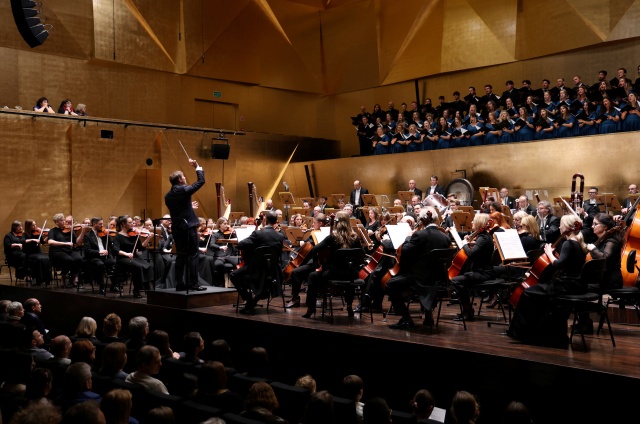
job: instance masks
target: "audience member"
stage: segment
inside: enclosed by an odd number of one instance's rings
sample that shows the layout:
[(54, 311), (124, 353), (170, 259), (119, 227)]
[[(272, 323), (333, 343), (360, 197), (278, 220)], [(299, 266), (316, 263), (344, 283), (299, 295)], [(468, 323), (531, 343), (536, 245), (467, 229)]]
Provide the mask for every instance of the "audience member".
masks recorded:
[(169, 393), (164, 383), (151, 376), (158, 374), (162, 365), (162, 360), (159, 350), (153, 346), (142, 346), (136, 355), (136, 362), (137, 370), (127, 376), (126, 381), (137, 384), (143, 387), (148, 391), (158, 391), (167, 394)]
[(258, 421), (277, 424), (286, 423), (288, 422), (280, 417), (273, 414), (273, 411), (279, 407), (279, 403), (273, 390), (269, 384), (265, 382), (257, 382), (252, 385), (247, 395), (245, 402), (246, 409), (241, 414), (241, 416)]
[(56, 403), (65, 411), (74, 405), (87, 401), (92, 400), (100, 402), (101, 398), (100, 395), (92, 391), (92, 380), (91, 369), (89, 365), (83, 362), (70, 364), (64, 376), (63, 383), (62, 392)]
[(11, 419), (10, 424), (59, 424), (62, 417), (59, 408), (48, 403), (38, 402), (31, 402), (24, 408), (14, 414)]
[(107, 344), (113, 342), (123, 342), (125, 341), (118, 336), (121, 330), (121, 319), (118, 315), (114, 313), (110, 313), (104, 318), (102, 330), (103, 336), (100, 341)]
[(156, 347), (160, 352), (162, 358), (173, 358), (178, 359), (180, 358), (180, 354), (172, 350), (170, 346), (170, 342), (168, 334), (164, 331), (160, 330), (155, 330), (148, 335), (146, 340), (146, 344)]
[(138, 316), (131, 319), (128, 326), (130, 338), (126, 342), (127, 349), (136, 351), (146, 344), (146, 338), (149, 333), (149, 327), (148, 320), (142, 316)]
[(479, 405), (474, 395), (466, 391), (459, 391), (455, 393), (452, 401), (451, 412), (456, 424), (471, 424), (475, 422), (479, 415)]
[(128, 374), (123, 371), (127, 360), (126, 346), (121, 342), (112, 342), (105, 347), (102, 353), (100, 374), (122, 380), (126, 379)]
[(145, 419), (144, 424), (175, 424), (175, 419), (174, 414), (172, 409), (166, 406), (158, 407), (152, 409), (148, 412), (146, 420)]
[(75, 340), (81, 340), (85, 339), (90, 341), (97, 344), (98, 340), (96, 337), (97, 328), (97, 324), (95, 320), (91, 317), (86, 317), (86, 316), (81, 319), (75, 332)]
[(316, 382), (311, 375), (307, 374), (303, 376), (299, 378), (298, 378), (295, 384), (295, 387), (304, 388), (308, 390), (311, 394), (315, 393), (317, 387)]
[(62, 419), (61, 424), (106, 424), (105, 416), (100, 409), (98, 402), (93, 400), (90, 400), (71, 407), (66, 411)]
[(355, 375), (349, 375), (343, 378), (342, 384), (343, 396), (348, 399), (355, 401), (356, 414), (360, 422), (363, 416), (363, 409), (364, 405), (361, 401), (363, 394), (363, 380), (359, 376)]
[(37, 368), (32, 371), (29, 381), (27, 383), (25, 393), (25, 399), (30, 402), (50, 404), (51, 403), (47, 397), (51, 391), (52, 387), (52, 371), (46, 368)]
[(204, 341), (201, 336), (199, 332), (190, 332), (185, 335), (184, 340), (184, 345), (185, 349), (184, 356), (181, 356), (181, 360), (187, 362), (191, 362), (195, 364), (201, 364), (205, 362), (197, 356), (204, 350)]
[(95, 360), (96, 348), (90, 340), (83, 339), (85, 340), (78, 340), (73, 343), (70, 351), (69, 358), (72, 364), (74, 363), (83, 362), (89, 365), (89, 366), (93, 366)]
[(131, 417), (132, 401), (132, 395), (129, 390), (119, 389), (115, 389), (108, 392), (103, 398), (100, 404), (100, 408), (104, 415), (105, 416), (106, 424), (136, 424), (139, 422), (135, 418)]
[(50, 351), (53, 357), (49, 359), (49, 362), (53, 362), (65, 365), (70, 365), (71, 361), (69, 357), (72, 345), (71, 341), (68, 336), (61, 335), (55, 337), (52, 341), (50, 347)]
[(331, 424), (335, 422), (333, 406), (333, 396), (327, 391), (321, 391), (312, 394), (306, 406), (305, 412), (302, 423), (305, 424)]
[(42, 97), (38, 99), (36, 104), (33, 109), (35, 111), (40, 112), (55, 113), (55, 112), (52, 107), (48, 104), (48, 100), (46, 97)]
[(219, 408), (225, 412), (234, 413), (239, 414), (244, 408), (244, 400), (238, 395), (226, 388), (227, 378), (223, 364), (215, 361), (205, 363), (202, 367), (198, 376), (198, 388), (195, 395), (194, 400), (205, 405)]
[(261, 347), (253, 347), (249, 353), (247, 361), (247, 370), (245, 374), (251, 377), (268, 378), (268, 371), (269, 365), (268, 354), (265, 348)]
[(54, 357), (48, 350), (42, 348), (44, 341), (43, 337), (38, 330), (34, 329), (29, 329), (24, 332), (23, 337), (23, 346), (33, 357), (35, 361), (42, 362), (46, 361)]
[(25, 301), (24, 306), (24, 315), (21, 319), (21, 323), (25, 325), (26, 328), (34, 328), (38, 330), (43, 337), (44, 341), (47, 345), (51, 343), (51, 338), (48, 334), (48, 331), (45, 327), (39, 315), (42, 313), (42, 306), (38, 299), (34, 298), (30, 298)]
[(439, 422), (430, 418), (435, 406), (435, 401), (432, 395), (428, 390), (422, 389), (417, 392), (411, 402), (412, 411), (416, 423), (435, 424)]
[(379, 397), (375, 397), (368, 400), (363, 410), (363, 424), (391, 424), (391, 411), (388, 406), (385, 400)]
[(532, 424), (532, 419), (528, 409), (522, 402), (512, 401), (506, 408), (503, 415), (502, 420), (502, 424)]

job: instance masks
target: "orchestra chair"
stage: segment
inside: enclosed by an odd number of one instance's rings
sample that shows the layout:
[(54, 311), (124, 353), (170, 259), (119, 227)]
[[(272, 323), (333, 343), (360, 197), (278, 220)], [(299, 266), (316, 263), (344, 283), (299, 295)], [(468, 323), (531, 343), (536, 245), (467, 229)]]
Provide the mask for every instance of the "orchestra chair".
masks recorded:
[[(573, 321), (569, 338), (571, 344), (573, 341), (573, 337), (576, 333), (580, 333), (584, 351), (587, 352), (587, 347), (582, 326), (581, 318), (586, 315), (593, 312), (603, 314), (606, 321), (613, 347), (615, 347), (615, 342), (613, 333), (606, 309), (601, 303), (601, 297), (598, 293), (589, 292), (581, 294), (562, 294), (557, 296), (555, 301), (568, 308), (573, 316)], [(596, 284), (600, 284), (604, 274), (606, 259), (592, 259), (584, 264), (581, 271), (580, 279), (585, 286)]]
[[(334, 274), (325, 287), (320, 289), (318, 294), (322, 297), (322, 315), (324, 318), (327, 308), (330, 312), (332, 323), (333, 321), (333, 303), (332, 301), (335, 296), (343, 296), (347, 290), (352, 290), (359, 295), (361, 305), (364, 297), (363, 288), (365, 283), (363, 279), (358, 278), (358, 274), (361, 267), (364, 263), (364, 251), (360, 248), (355, 248), (351, 249), (338, 249), (333, 256), (333, 263), (332, 267)], [(373, 315), (372, 308), (369, 308), (370, 319), (373, 324)], [(362, 318), (362, 312), (360, 314)]]
[[(280, 267), (280, 248), (276, 248), (267, 246), (262, 246), (255, 249), (251, 258), (250, 271), (244, 278), (253, 282), (249, 287), (260, 287), (257, 293), (253, 293), (256, 302), (263, 299), (267, 299), (267, 303), (266, 310), (269, 311), (269, 306), (274, 297), (280, 296), (282, 300), (282, 307), (286, 312), (283, 288), (283, 276)], [(236, 314), (239, 310), (240, 300), (240, 292), (238, 292), (236, 304)], [(255, 306), (262, 306), (259, 303)]]
[[(439, 324), (443, 301), (451, 301), (451, 283), (448, 277), (448, 271), (457, 253), (457, 248), (447, 248), (445, 249), (433, 249), (429, 254), (429, 260), (439, 264), (441, 268), (441, 279), (435, 282), (437, 289), (435, 301), (437, 306), (437, 313), (435, 327), (437, 328)], [(463, 325), (465, 332), (467, 329), (464, 317), (462, 304), (458, 303)]]
[[(640, 289), (637, 287), (631, 287), (627, 286), (614, 289), (601, 289), (598, 285), (598, 287), (590, 285), (589, 290), (600, 294), (604, 297), (607, 296), (606, 304), (602, 299), (601, 301), (608, 312), (609, 305), (616, 305), (623, 310), (629, 305), (633, 306), (636, 312), (638, 322), (640, 322), (640, 310), (639, 306), (640, 302)], [(626, 267), (628, 273), (633, 274), (636, 267), (636, 249), (630, 251), (627, 257)], [(603, 325), (604, 316), (601, 315), (597, 333), (599, 333)]]
[(228, 388), (239, 395), (243, 398), (246, 397), (252, 385), (258, 382), (268, 382), (267, 378), (260, 377), (256, 377), (248, 376), (244, 374), (240, 373), (235, 373), (232, 377), (228, 379)]
[(229, 413), (225, 413), (227, 414), (222, 415), (222, 417), (226, 424), (265, 424), (261, 421), (253, 420), (254, 419), (245, 418), (237, 414)]
[(180, 359), (170, 358), (164, 358), (162, 361), (162, 368), (157, 378), (164, 382), (170, 389), (172, 394), (180, 396), (188, 396), (191, 391), (195, 388), (197, 388), (197, 376), (198, 370), (195, 363)]
[(270, 383), (280, 406), (277, 415), (285, 419), (290, 423), (298, 423), (302, 422), (307, 403), (310, 397), (310, 393), (307, 389), (286, 384), (279, 382)]
[(5, 264), (0, 266), (0, 273), (2, 268), (6, 266), (9, 271), (10, 279), (10, 285), (13, 285), (13, 277), (11, 269), (13, 267), (15, 270), (16, 277), (15, 285), (17, 286), (19, 281), (22, 280), (24, 281), (25, 287), (29, 284), (27, 277), (31, 278), (30, 268), (26, 264), (23, 266), (24, 274), (24, 278), (18, 278), (18, 268), (15, 264), (11, 264), (8, 259), (8, 257), (5, 257)]

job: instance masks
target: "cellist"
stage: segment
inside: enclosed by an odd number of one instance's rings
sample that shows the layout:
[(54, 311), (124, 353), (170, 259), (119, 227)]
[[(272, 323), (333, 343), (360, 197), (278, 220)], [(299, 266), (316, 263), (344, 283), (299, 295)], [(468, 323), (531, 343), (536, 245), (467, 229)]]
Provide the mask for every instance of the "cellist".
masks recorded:
[[(318, 266), (317, 260), (314, 260), (309, 252), (302, 263), (291, 271), (289, 282), (291, 283), (291, 299), (286, 303), (285, 308), (300, 307), (300, 293), (302, 285), (308, 279), (310, 274), (316, 270)], [(313, 224), (313, 231), (320, 231), (320, 228), (325, 224), (325, 215), (322, 213), (318, 213), (314, 215)], [(310, 233), (307, 239), (301, 242), (300, 248), (298, 252), (305, 250), (305, 246), (309, 245), (313, 246), (314, 244), (312, 234)]]
[(414, 232), (401, 246), (400, 272), (387, 283), (386, 289), (397, 315), (402, 315), (399, 323), (388, 325), (392, 329), (401, 329), (412, 328), (414, 325), (405, 302), (405, 293), (410, 292), (418, 294), (422, 305), (425, 310), (423, 325), (431, 327), (434, 323), (432, 313), (436, 291), (435, 282), (445, 276), (440, 275), (441, 268), (437, 262), (429, 262), (429, 253), (435, 249), (446, 249), (451, 245), (448, 236), (439, 229), (440, 220), (435, 208), (428, 206), (422, 209), (418, 218), (424, 228)]
[(595, 244), (588, 244), (587, 249), (593, 259), (606, 259), (605, 270), (601, 286), (602, 289), (610, 289), (621, 288), (623, 284), (621, 269), (621, 255), (622, 243), (621, 236), (615, 221), (609, 214), (601, 213), (595, 216), (593, 222), (593, 230), (598, 239)]
[(551, 267), (558, 272), (550, 281), (542, 281), (524, 290), (518, 302), (512, 322), (507, 332), (509, 336), (528, 343), (552, 345), (562, 347), (566, 347), (568, 340), (566, 332), (566, 325), (569, 315), (569, 311), (557, 307), (553, 307), (552, 300), (556, 295), (563, 293), (584, 293), (588, 289), (580, 284), (580, 274), (586, 258), (587, 246), (580, 230), (582, 222), (578, 216), (571, 214), (562, 216), (560, 223), (560, 230), (566, 239), (560, 246), (558, 258), (554, 253), (554, 249), (551, 244), (545, 244), (544, 249), (544, 254)]

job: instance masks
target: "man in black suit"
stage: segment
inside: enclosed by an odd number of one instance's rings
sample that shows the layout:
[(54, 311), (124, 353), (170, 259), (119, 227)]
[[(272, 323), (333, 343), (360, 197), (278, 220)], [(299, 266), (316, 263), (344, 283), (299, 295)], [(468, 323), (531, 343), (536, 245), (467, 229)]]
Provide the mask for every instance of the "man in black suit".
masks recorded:
[(537, 209), (531, 205), (528, 201), (528, 197), (525, 195), (523, 195), (518, 198), (518, 207), (516, 212), (519, 211), (523, 211), (532, 216), (536, 217), (537, 215)]
[(485, 91), (485, 95), (480, 99), (480, 104), (481, 104), (484, 109), (489, 101), (494, 101), (496, 105), (500, 105), (500, 98), (492, 92), (492, 85), (488, 84), (484, 86)]
[[(229, 278), (238, 291), (243, 300), (245, 300), (245, 306), (240, 312), (244, 314), (253, 314), (257, 300), (267, 297), (270, 287), (266, 285), (262, 279), (250, 278), (257, 271), (252, 264), (253, 253), (258, 247), (268, 246), (281, 251), (285, 238), (283, 234), (275, 229), (274, 226), (277, 222), (277, 213), (268, 210), (265, 215), (266, 223), (264, 229), (254, 231), (250, 236), (238, 243), (238, 249), (243, 251), (244, 261), (246, 265), (232, 272)], [(277, 269), (282, 269), (279, 265)]]
[(550, 87), (550, 81), (547, 79), (543, 79), (542, 82), (542, 86), (540, 89), (534, 90), (533, 94), (534, 96), (534, 101), (537, 103), (543, 102), (545, 92), (549, 92), (551, 96)]
[[(622, 206), (621, 215), (626, 215), (635, 202), (636, 198), (627, 198), (623, 201)], [(630, 184), (628, 188), (628, 191), (630, 195), (638, 193), (638, 189), (636, 184)]]
[(593, 221), (596, 215), (600, 213), (600, 210), (598, 205), (598, 201), (596, 197), (598, 194), (598, 187), (590, 187), (588, 193), (590, 198), (583, 202), (581, 207), (576, 208), (576, 211), (583, 221), (583, 225), (582, 232), (586, 243), (594, 243), (598, 238), (593, 231)]
[(557, 217), (551, 214), (551, 207), (549, 202), (543, 200), (538, 203), (537, 209), (538, 213), (536, 218), (540, 229), (540, 235), (543, 242), (548, 243), (553, 243), (560, 237), (560, 219)]
[[(85, 234), (84, 241), (84, 256), (87, 268), (87, 278), (91, 278), (98, 284), (100, 294), (106, 294), (106, 290), (104, 278), (106, 270), (112, 269), (116, 262), (114, 258), (109, 253), (107, 246), (109, 239), (109, 233), (104, 238), (98, 237), (98, 232), (103, 231), (103, 219), (99, 217), (95, 217), (91, 219), (91, 225), (92, 229)], [(120, 294), (121, 290), (116, 282), (112, 281), (111, 291)]]
[(432, 175), (430, 179), (431, 185), (426, 189), (425, 193), (425, 197), (432, 194), (437, 193), (443, 196), (444, 198), (445, 194), (445, 190), (443, 186), (438, 185), (438, 178), (436, 175)]
[(409, 187), (407, 191), (411, 191), (413, 192), (415, 196), (419, 196), (421, 200), (422, 198), (422, 190), (416, 187), (416, 183), (415, 180), (412, 179), (408, 181)]
[(445, 277), (441, 265), (430, 260), (429, 253), (434, 249), (445, 249), (449, 247), (450, 241), (448, 237), (438, 229), (439, 219), (436, 211), (431, 206), (420, 212), (420, 220), (425, 227), (424, 229), (414, 232), (409, 239), (402, 244), (402, 259), (400, 273), (388, 282), (386, 289), (396, 313), (402, 317), (398, 323), (388, 326), (393, 329), (404, 329), (413, 327), (414, 325), (405, 302), (404, 293), (408, 291), (418, 294), (422, 305), (425, 310), (424, 326), (433, 326), (433, 320), (432, 311), (436, 293), (435, 283)]
[(479, 105), (481, 101), (478, 97), (476, 93), (475, 87), (471, 86), (468, 89), (469, 94), (468, 95), (464, 97), (464, 100), (469, 107), (472, 103), (473, 104), (477, 106)]
[(361, 209), (359, 207), (363, 206), (363, 201), (361, 195), (365, 194), (369, 194), (368, 190), (362, 187), (360, 181), (356, 180), (354, 183), (354, 190), (351, 191), (349, 203), (354, 207), (356, 217), (362, 221), (362, 222), (366, 222), (366, 219), (363, 214)]
[(42, 306), (39, 300), (35, 298), (28, 298), (24, 304), (24, 314), (19, 321), (28, 329), (31, 328), (40, 332), (43, 337), (45, 344), (50, 344), (52, 339), (48, 334), (48, 330), (46, 328), (39, 315), (42, 313)]
[(512, 210), (516, 208), (516, 201), (514, 197), (510, 196), (509, 197), (509, 192), (507, 188), (503, 186), (500, 190), (500, 196), (502, 203), (502, 205), (504, 205), (508, 206)]
[(505, 84), (506, 90), (502, 94), (500, 99), (500, 103), (504, 109), (506, 106), (506, 99), (511, 97), (514, 106), (517, 107), (520, 103), (520, 99), (519, 92), (515, 89), (513, 80), (508, 80)]
[(206, 290), (206, 287), (198, 286), (199, 241), (197, 230), (199, 220), (194, 211), (191, 196), (201, 188), (205, 182), (203, 169), (198, 164), (196, 160), (189, 159), (189, 163), (196, 169), (197, 181), (191, 185), (187, 185), (187, 181), (182, 171), (174, 171), (169, 177), (172, 187), (165, 196), (165, 203), (169, 210), (172, 221), (172, 234), (178, 254), (175, 267), (176, 291), (183, 291), (187, 288), (184, 282), (184, 272), (185, 262), (187, 266), (188, 289), (198, 291)]

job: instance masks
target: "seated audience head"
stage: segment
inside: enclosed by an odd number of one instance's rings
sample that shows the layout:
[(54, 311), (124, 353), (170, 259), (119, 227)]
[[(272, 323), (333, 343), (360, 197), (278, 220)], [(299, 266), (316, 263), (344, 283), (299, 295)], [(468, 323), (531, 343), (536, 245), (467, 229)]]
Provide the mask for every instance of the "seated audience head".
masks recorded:
[(105, 417), (107, 424), (113, 424), (128, 423), (130, 417), (132, 405), (132, 395), (129, 390), (119, 389), (115, 389), (108, 392), (101, 400), (100, 407)]
[(72, 343), (68, 336), (60, 335), (54, 338), (51, 342), (50, 348), (50, 352), (54, 355), (55, 358), (69, 358), (70, 353), (72, 345)]
[(74, 342), (71, 348), (70, 352), (69, 357), (72, 363), (83, 362), (91, 366), (92, 366), (95, 359), (95, 355), (96, 349), (93, 343), (89, 340), (85, 339), (81, 339)]
[(330, 424), (334, 423), (333, 396), (327, 391), (321, 391), (312, 394), (306, 406), (304, 417), (302, 423), (305, 424)]
[(60, 423), (62, 417), (59, 408), (47, 402), (31, 402), (25, 407), (16, 412), (12, 417), (10, 422), (13, 424), (56, 424)]
[(247, 364), (247, 375), (255, 377), (266, 377), (268, 374), (268, 369), (269, 363), (268, 354), (265, 348), (261, 347), (253, 347), (249, 353)]
[(225, 389), (226, 389), (227, 379), (226, 373), (223, 364), (217, 361), (209, 361), (202, 365), (200, 372), (198, 375), (198, 391), (209, 394), (215, 394)]
[(199, 332), (188, 332), (184, 338), (184, 342), (185, 354), (187, 358), (193, 358), (197, 357), (200, 352), (204, 349), (204, 341), (201, 336)]
[(435, 406), (435, 401), (432, 395), (428, 390), (422, 389), (417, 392), (411, 402), (412, 410), (417, 419), (425, 419), (430, 417), (432, 413)]
[(146, 344), (155, 347), (159, 350), (162, 357), (172, 357), (173, 352), (170, 346), (169, 334), (162, 330), (155, 330), (147, 335), (146, 340)]
[(87, 363), (79, 362), (70, 365), (65, 372), (63, 380), (63, 394), (72, 395), (75, 393), (85, 391), (91, 391), (92, 385), (91, 367)]
[(15, 318), (22, 318), (24, 315), (24, 310), (23, 306), (20, 302), (14, 301), (13, 301), (8, 305), (7, 310), (8, 317), (9, 316)]
[(303, 388), (307, 389), (310, 393), (315, 393), (317, 385), (315, 380), (311, 375), (307, 374), (303, 376), (299, 378), (298, 378), (295, 384), (296, 387)]
[(221, 362), (225, 367), (231, 367), (231, 351), (230, 347), (227, 342), (223, 339), (218, 339), (213, 341), (209, 344), (205, 350), (206, 356), (208, 360)]
[(157, 374), (160, 370), (162, 363), (161, 356), (159, 351), (156, 347), (152, 346), (146, 345), (139, 350), (136, 355), (136, 362), (137, 370), (149, 375), (153, 375)]
[(52, 371), (46, 368), (35, 368), (32, 372), (26, 386), (25, 397), (28, 401), (46, 398), (49, 394), (52, 387)]
[(532, 419), (528, 409), (522, 402), (512, 401), (506, 408), (503, 415), (502, 420), (502, 424), (532, 424)]
[(160, 406), (162, 407), (157, 407), (150, 410), (147, 415), (147, 419), (143, 422), (146, 424), (175, 424), (175, 419), (173, 411), (170, 407), (166, 406)]
[(111, 376), (116, 374), (123, 369), (127, 361), (127, 354), (126, 345), (121, 342), (112, 342), (105, 346), (102, 353), (100, 374), (104, 375)]
[(257, 382), (252, 385), (249, 390), (245, 400), (246, 410), (258, 407), (264, 408), (271, 412), (279, 407), (278, 401), (274, 392), (270, 385), (265, 382)]
[(480, 414), (479, 405), (475, 396), (467, 391), (459, 391), (455, 393), (452, 401), (451, 412), (457, 424), (465, 424), (474, 423)]
[(97, 328), (97, 323), (92, 317), (88, 317), (84, 316), (80, 321), (75, 333), (75, 336), (79, 338), (94, 338), (96, 334)]
[(110, 313), (104, 318), (103, 323), (102, 331), (104, 336), (110, 336), (117, 337), (121, 329), (122, 325), (121, 319), (118, 315), (114, 313)]
[(62, 419), (61, 424), (106, 424), (105, 416), (100, 409), (98, 402), (92, 400), (80, 403), (73, 406), (66, 411)]
[(140, 340), (145, 340), (149, 332), (149, 324), (147, 318), (142, 316), (138, 316), (133, 318), (129, 322), (129, 326), (128, 326), (131, 339)]
[(343, 378), (342, 385), (342, 392), (344, 397), (353, 400), (357, 402), (362, 398), (363, 392), (363, 380), (359, 376), (355, 375), (349, 375)]
[(365, 404), (363, 410), (363, 424), (391, 424), (391, 411), (388, 406), (386, 401), (380, 397), (376, 397), (368, 400)]

